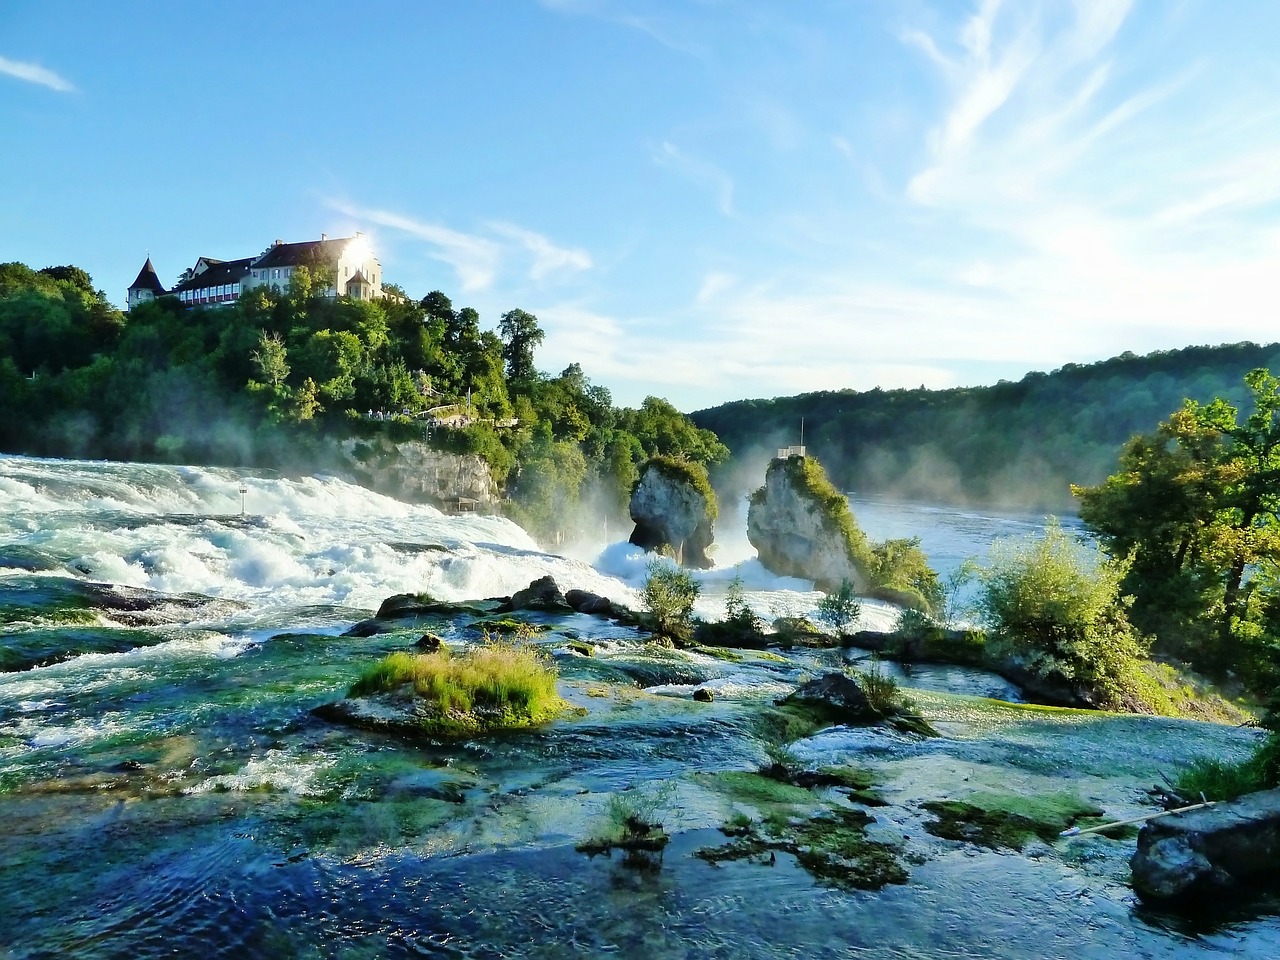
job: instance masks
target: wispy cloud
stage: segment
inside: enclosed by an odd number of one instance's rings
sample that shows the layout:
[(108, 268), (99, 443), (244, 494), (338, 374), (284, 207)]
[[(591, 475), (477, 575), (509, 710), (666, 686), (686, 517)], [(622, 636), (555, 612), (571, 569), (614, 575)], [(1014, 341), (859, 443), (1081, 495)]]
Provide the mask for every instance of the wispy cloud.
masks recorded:
[(580, 248), (569, 248), (557, 246), (542, 234), (505, 222), (495, 222), (488, 225), (493, 232), (516, 242), (533, 257), (528, 273), (530, 280), (539, 281), (554, 273), (574, 273), (591, 269), (593, 262), (588, 252)]
[(44, 86), (59, 92), (72, 92), (76, 89), (72, 83), (57, 73), (37, 64), (11, 60), (0, 56), (0, 74), (10, 76), (20, 80)]
[(590, 269), (593, 260), (585, 250), (558, 246), (544, 235), (508, 222), (493, 222), (485, 225), (489, 235), (463, 232), (392, 211), (363, 207), (331, 199), (327, 205), (360, 222), (383, 226), (426, 242), (429, 257), (452, 266), (464, 292), (471, 293), (489, 290), (499, 279), (505, 265), (512, 262), (524, 263), (522, 276), (540, 283), (555, 274), (575, 273)]
[(687, 154), (671, 142), (664, 141), (653, 153), (654, 160), (660, 165), (674, 169), (709, 192), (714, 197), (718, 211), (727, 216), (733, 216), (734, 182), (729, 174), (712, 162)]

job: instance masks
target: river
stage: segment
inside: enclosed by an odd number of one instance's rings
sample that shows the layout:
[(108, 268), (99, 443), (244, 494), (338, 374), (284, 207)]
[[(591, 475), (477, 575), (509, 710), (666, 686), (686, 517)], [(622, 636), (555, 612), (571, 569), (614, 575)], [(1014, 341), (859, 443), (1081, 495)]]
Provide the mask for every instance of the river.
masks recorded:
[[(878, 729), (828, 728), (789, 748), (806, 766), (855, 765), (873, 774), (885, 805), (872, 808), (868, 836), (895, 846), (909, 875), (904, 883), (862, 891), (825, 881), (790, 854), (717, 864), (692, 855), (726, 841), (719, 826), (774, 804), (724, 787), (772, 756), (751, 721), (755, 708), (852, 655), (840, 650), (795, 650), (727, 657), (654, 649), (629, 630), (589, 616), (543, 617), (564, 692), (583, 711), (533, 734), (413, 743), (336, 726), (311, 715), (386, 651), (409, 648), (417, 635), (341, 636), (392, 593), (425, 591), (451, 602), (510, 594), (542, 575), (634, 605), (646, 562), (621, 543), (575, 558), (547, 554), (515, 524), (495, 517), (448, 517), (326, 477), (291, 480), (242, 470), (0, 457), (0, 957), (522, 957), (1117, 957), (1277, 956), (1280, 924), (1270, 900), (1194, 923), (1142, 908), (1127, 885), (1128, 842), (1093, 837), (1000, 851), (932, 836), (921, 803), (997, 789), (1033, 795), (1069, 792), (1119, 818), (1148, 810), (1144, 788), (1200, 755), (1242, 757), (1257, 732), (1184, 721), (1027, 709), (1003, 679), (954, 667), (899, 675), (941, 736), (927, 741)], [(1001, 535), (1036, 531), (1043, 518), (854, 500), (854, 510), (871, 536), (916, 536), (944, 574)], [(719, 615), (728, 581), (741, 576), (754, 609), (769, 616), (812, 613), (819, 597), (806, 582), (771, 576), (729, 534), (719, 568), (703, 573), (702, 615)], [(588, 857), (574, 846), (598, 833), (617, 797), (649, 810), (673, 838), (659, 860), (638, 867), (617, 855)], [(768, 807), (796, 819), (849, 805), (831, 792)], [(862, 624), (888, 628), (894, 609), (868, 601)], [(450, 645), (476, 640), (465, 621), (438, 625)], [(715, 691), (714, 704), (695, 704), (688, 695), (699, 685)], [(568, 644), (586, 640), (596, 656), (580, 656)]]

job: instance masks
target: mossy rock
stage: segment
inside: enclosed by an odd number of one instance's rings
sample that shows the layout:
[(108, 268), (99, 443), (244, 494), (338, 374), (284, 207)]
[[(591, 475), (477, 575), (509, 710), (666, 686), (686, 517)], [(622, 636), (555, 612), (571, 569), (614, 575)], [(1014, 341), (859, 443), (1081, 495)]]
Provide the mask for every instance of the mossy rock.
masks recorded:
[(788, 821), (772, 818), (757, 826), (753, 824), (735, 826), (738, 837), (723, 846), (696, 851), (694, 855), (710, 863), (733, 861), (773, 862), (776, 851), (792, 854), (799, 865), (821, 885), (848, 890), (878, 890), (888, 884), (904, 884), (908, 878), (898, 847), (866, 838), (865, 827), (874, 820), (861, 810), (835, 807), (809, 819)]
[(988, 792), (973, 794), (963, 800), (928, 801), (920, 805), (936, 818), (924, 825), (927, 832), (938, 837), (970, 843), (994, 849), (1020, 850), (1034, 837), (1050, 842), (1082, 817), (1100, 817), (1105, 812), (1070, 792), (1025, 795)]

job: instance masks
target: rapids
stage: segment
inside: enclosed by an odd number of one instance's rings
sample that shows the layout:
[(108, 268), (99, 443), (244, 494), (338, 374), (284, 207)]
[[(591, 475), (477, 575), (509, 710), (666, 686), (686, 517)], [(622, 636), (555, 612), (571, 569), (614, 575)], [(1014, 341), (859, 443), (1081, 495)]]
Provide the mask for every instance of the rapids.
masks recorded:
[[(759, 708), (813, 674), (862, 656), (855, 651), (800, 650), (718, 656), (653, 648), (630, 630), (589, 616), (541, 617), (566, 697), (583, 711), (535, 733), (456, 741), (407, 742), (337, 727), (312, 716), (311, 707), (338, 698), (363, 667), (418, 635), (340, 636), (391, 594), (410, 591), (458, 601), (510, 594), (542, 575), (634, 605), (646, 562), (625, 544), (602, 545), (586, 560), (546, 553), (520, 528), (499, 517), (447, 516), (326, 477), (296, 479), (225, 469), (0, 457), (0, 675), (0, 957), (325, 956), (948, 957), (1276, 956), (1280, 926), (1271, 900), (1192, 922), (1142, 909), (1126, 884), (1132, 840), (1035, 841), (1019, 854), (936, 838), (920, 803), (999, 789), (1029, 795), (1070, 790), (1117, 818), (1149, 810), (1144, 789), (1199, 755), (1242, 756), (1256, 732), (1190, 722), (1027, 708), (1001, 678), (953, 667), (894, 673), (943, 736), (925, 741), (878, 729), (828, 728), (789, 747), (808, 768), (847, 764), (869, 770), (886, 805), (872, 808), (869, 836), (898, 846), (910, 879), (871, 893), (824, 884), (787, 852), (770, 862), (707, 862), (691, 854), (726, 841), (718, 827), (764, 802), (725, 788), (725, 774), (756, 769), (773, 756), (754, 721)], [(858, 518), (874, 537), (916, 535), (944, 573), (1001, 533), (1037, 529), (1040, 519), (854, 501)], [(773, 577), (731, 540), (723, 555), (740, 563), (705, 571), (699, 613), (718, 617), (729, 580), (740, 575), (752, 607), (765, 616), (812, 614), (819, 596), (807, 582)], [(658, 817), (673, 840), (656, 864), (582, 855), (574, 845), (601, 832), (617, 799)], [(850, 802), (831, 790), (779, 809), (794, 819)], [(464, 620), (442, 619), (435, 631), (453, 645), (476, 640)], [(896, 611), (868, 602), (862, 625), (887, 629)], [(689, 699), (699, 685), (715, 691), (714, 704)], [(593, 657), (573, 653), (570, 642), (589, 642)]]

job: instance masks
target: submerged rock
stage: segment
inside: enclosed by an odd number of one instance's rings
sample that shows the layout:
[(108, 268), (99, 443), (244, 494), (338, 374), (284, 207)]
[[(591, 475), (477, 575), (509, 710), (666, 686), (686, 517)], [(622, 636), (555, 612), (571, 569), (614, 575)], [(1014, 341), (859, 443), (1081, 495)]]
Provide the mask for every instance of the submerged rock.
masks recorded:
[(1149, 821), (1139, 832), (1137, 848), (1131, 862), (1134, 889), (1144, 900), (1189, 903), (1246, 892), (1263, 884), (1273, 888), (1280, 883), (1280, 788), (1246, 795), (1236, 800)]

